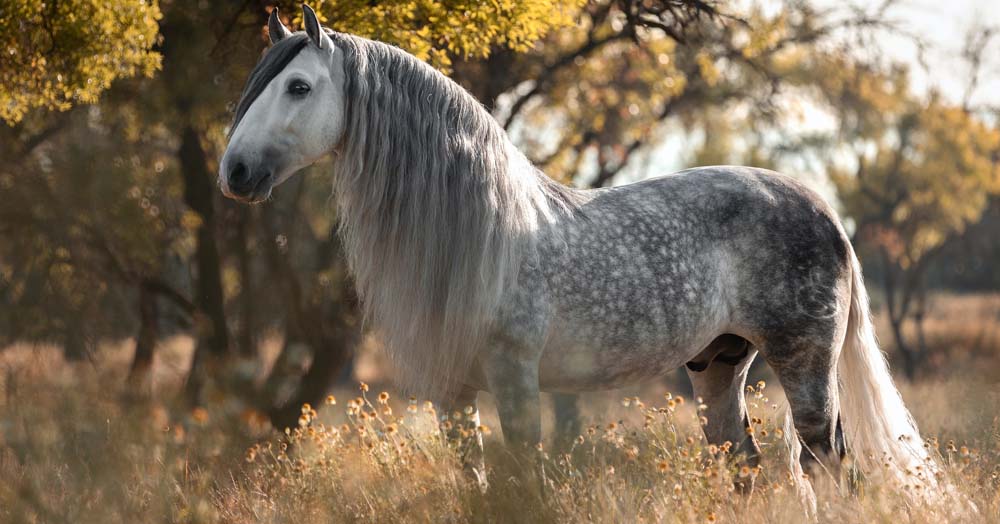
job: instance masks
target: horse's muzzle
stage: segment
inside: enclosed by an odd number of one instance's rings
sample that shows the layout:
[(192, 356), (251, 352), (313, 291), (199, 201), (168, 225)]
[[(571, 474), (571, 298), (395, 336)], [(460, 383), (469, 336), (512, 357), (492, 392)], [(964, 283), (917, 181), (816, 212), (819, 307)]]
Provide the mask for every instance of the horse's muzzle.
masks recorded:
[(220, 178), (220, 186), (225, 196), (248, 203), (256, 203), (264, 200), (270, 195), (274, 180), (273, 171), (262, 166), (251, 166), (241, 160), (237, 160), (228, 166), (228, 172), (223, 172)]

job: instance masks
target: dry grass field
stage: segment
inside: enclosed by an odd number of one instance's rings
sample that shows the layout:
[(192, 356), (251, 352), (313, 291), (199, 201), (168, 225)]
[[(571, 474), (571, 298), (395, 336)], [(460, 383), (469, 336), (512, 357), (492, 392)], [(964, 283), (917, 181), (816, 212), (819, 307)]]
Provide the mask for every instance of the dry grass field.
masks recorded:
[[(186, 410), (166, 401), (124, 402), (122, 386), (130, 344), (110, 345), (93, 362), (69, 365), (62, 361), (56, 348), (14, 347), (0, 352), (0, 522), (130, 523), (143, 522), (289, 522), (802, 522), (805, 516), (787, 467), (786, 447), (781, 438), (781, 393), (774, 381), (754, 385), (747, 395), (765, 456), (760, 470), (745, 468), (722, 447), (707, 445), (700, 434), (698, 402), (660, 383), (622, 392), (585, 395), (579, 400), (584, 421), (582, 436), (547, 440), (543, 448), (516, 459), (501, 447), (490, 404), (485, 404), (483, 427), (464, 429), (486, 433), (491, 488), (484, 494), (462, 471), (456, 452), (469, 440), (442, 441), (429, 406), (372, 388), (341, 390), (324, 405), (304, 407), (301, 426), (285, 434), (275, 431), (238, 401), (218, 395), (206, 409)], [(862, 481), (858, 493), (845, 495), (831, 478), (815, 478), (819, 522), (1000, 522), (1000, 297), (941, 296), (935, 299), (928, 327), (934, 371), (913, 384), (897, 381), (941, 467), (941, 476), (964, 501), (935, 504), (922, 492), (913, 496), (874, 480)], [(169, 399), (178, 386), (188, 349), (183, 338), (162, 343), (156, 369), (157, 398)], [(744, 495), (734, 491), (734, 481), (752, 479), (753, 489)], [(463, 414), (448, 421), (464, 426)]]

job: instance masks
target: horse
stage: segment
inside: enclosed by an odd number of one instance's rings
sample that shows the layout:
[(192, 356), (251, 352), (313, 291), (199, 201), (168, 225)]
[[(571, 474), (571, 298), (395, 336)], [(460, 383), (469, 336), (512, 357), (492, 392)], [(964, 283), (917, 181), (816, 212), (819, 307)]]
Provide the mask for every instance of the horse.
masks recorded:
[(857, 467), (901, 479), (929, 460), (917, 428), (896, 387), (875, 336), (860, 263), (835, 211), (818, 195), (790, 176), (752, 167), (720, 166), (696, 168), (613, 188), (582, 190), (555, 183), (531, 164), (474, 96), (438, 71), (397, 47), (322, 28), (313, 10), (304, 5), (304, 31), (291, 33), (272, 10), (268, 25), (272, 45), (252, 71), (237, 105), (218, 179), (224, 195), (252, 204), (268, 199), (273, 188), (299, 170), (330, 154), (333, 158), (332, 193), (345, 252), (367, 318), (382, 339), (401, 388), (449, 406), (473, 406), (482, 390), (494, 396), (506, 445), (525, 448), (541, 441), (540, 392), (578, 392), (621, 387), (685, 366), (695, 393), (707, 407), (704, 432), (709, 443), (729, 442), (753, 462), (761, 451), (749, 427), (743, 390), (751, 363), (759, 354), (773, 370), (787, 396), (802, 468), (838, 469), (850, 446)]

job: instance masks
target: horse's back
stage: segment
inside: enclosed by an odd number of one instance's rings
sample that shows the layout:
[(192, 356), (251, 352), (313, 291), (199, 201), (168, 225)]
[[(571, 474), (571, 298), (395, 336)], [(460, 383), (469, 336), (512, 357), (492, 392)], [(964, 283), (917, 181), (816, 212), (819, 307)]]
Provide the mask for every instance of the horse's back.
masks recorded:
[[(546, 353), (552, 369), (557, 369), (569, 388), (585, 389), (603, 380), (619, 383), (659, 374), (684, 362), (722, 332), (743, 329), (747, 332), (766, 332), (788, 315), (790, 307), (806, 308), (808, 315), (827, 314), (846, 255), (845, 240), (836, 216), (822, 198), (790, 177), (760, 169), (725, 166), (693, 169), (632, 184), (591, 192), (572, 220), (555, 226), (540, 250), (540, 268), (548, 309), (553, 312), (547, 331)], [(573, 366), (581, 371), (576, 378), (564, 371)]]
[(717, 166), (691, 169), (625, 187), (637, 193), (657, 193), (672, 195), (686, 203), (689, 211), (700, 218), (699, 230), (709, 244), (724, 246), (732, 278), (730, 290), (734, 322), (750, 325), (762, 334), (790, 329), (813, 330), (817, 324), (814, 320), (839, 315), (845, 283), (849, 281), (852, 254), (848, 239), (834, 210), (820, 195), (792, 177), (764, 169), (734, 166)]

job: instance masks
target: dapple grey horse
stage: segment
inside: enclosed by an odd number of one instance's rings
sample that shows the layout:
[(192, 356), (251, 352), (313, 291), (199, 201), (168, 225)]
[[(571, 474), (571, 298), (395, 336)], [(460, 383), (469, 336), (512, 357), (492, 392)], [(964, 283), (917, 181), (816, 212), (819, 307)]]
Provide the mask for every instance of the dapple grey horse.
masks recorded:
[(750, 363), (759, 353), (774, 370), (787, 396), (804, 463), (826, 462), (834, 468), (851, 445), (857, 464), (898, 476), (927, 459), (920, 436), (896, 389), (876, 341), (859, 263), (835, 212), (820, 197), (789, 176), (749, 167), (704, 167), (610, 189), (577, 190), (554, 183), (527, 161), (491, 116), (470, 94), (439, 72), (398, 48), (322, 28), (312, 10), (304, 7), (305, 32), (289, 33), (273, 11), (269, 24), (272, 45), (252, 73), (237, 108), (218, 180), (227, 197), (258, 203), (292, 173), (332, 153), (332, 184), (342, 240), (368, 318), (382, 336), (401, 386), (414, 393), (460, 406), (475, 405), (479, 390), (495, 396), (505, 440), (516, 446), (540, 441), (540, 391), (573, 392), (620, 387), (686, 366), (696, 394), (708, 405), (706, 435), (711, 442), (731, 441), (752, 458), (760, 448), (749, 433), (743, 389)]

